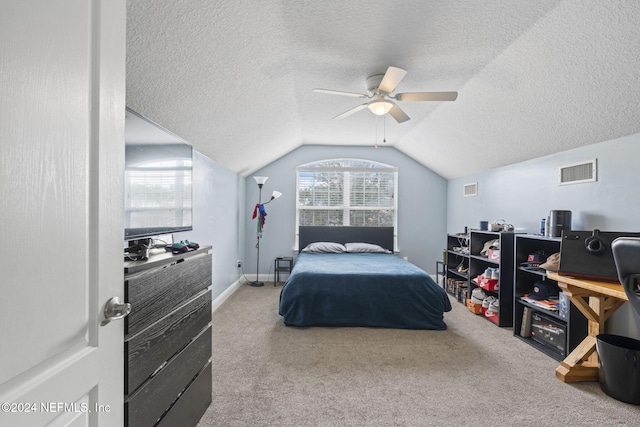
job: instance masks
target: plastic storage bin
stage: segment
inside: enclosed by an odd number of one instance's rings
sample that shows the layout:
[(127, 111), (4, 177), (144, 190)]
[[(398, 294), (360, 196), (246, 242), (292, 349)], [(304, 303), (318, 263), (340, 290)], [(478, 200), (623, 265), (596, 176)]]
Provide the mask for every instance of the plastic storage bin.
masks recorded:
[(608, 334), (598, 334), (596, 338), (596, 347), (599, 358), (599, 378), (601, 389), (608, 395), (623, 402), (640, 405), (640, 341), (626, 337)]

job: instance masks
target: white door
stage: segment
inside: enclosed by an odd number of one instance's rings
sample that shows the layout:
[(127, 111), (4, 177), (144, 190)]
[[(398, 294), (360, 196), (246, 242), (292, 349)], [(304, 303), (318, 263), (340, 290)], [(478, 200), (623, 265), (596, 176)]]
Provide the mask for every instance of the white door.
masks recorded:
[(0, 406), (0, 426), (83, 425), (119, 426), (123, 424), (123, 320), (101, 326), (103, 306), (112, 295), (123, 299), (123, 199), (126, 5), (125, 0), (0, 0)]

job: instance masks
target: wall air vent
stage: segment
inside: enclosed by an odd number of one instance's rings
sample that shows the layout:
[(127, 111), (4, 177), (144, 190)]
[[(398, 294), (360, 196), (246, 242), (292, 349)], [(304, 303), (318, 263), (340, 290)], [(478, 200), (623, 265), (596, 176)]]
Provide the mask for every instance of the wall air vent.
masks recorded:
[(477, 196), (477, 181), (476, 183), (472, 183), (466, 184), (464, 186), (464, 197), (475, 196)]
[(597, 161), (595, 159), (588, 162), (560, 167), (559, 172), (559, 184), (561, 185), (581, 183), (589, 182), (593, 182), (597, 180)]

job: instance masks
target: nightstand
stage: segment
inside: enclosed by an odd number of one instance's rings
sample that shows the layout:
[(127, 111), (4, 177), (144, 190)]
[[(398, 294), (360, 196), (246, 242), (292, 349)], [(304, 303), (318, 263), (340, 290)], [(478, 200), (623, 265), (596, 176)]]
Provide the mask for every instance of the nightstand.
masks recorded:
[(293, 266), (293, 257), (276, 257), (274, 260), (274, 288), (280, 280), (280, 273), (283, 272), (290, 274), (292, 270)]

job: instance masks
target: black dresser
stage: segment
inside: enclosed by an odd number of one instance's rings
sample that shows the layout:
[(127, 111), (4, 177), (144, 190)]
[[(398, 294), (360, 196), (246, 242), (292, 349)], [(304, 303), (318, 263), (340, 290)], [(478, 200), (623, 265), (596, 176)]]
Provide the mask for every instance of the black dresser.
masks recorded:
[(212, 379), (211, 364), (211, 291), (207, 288), (211, 285), (212, 259), (209, 246), (182, 254), (175, 255), (169, 252), (150, 256), (148, 261), (131, 261), (125, 263), (125, 301), (131, 304), (131, 312), (125, 319), (125, 332), (124, 363), (125, 425), (133, 427), (146, 426), (195, 426), (211, 402)]

